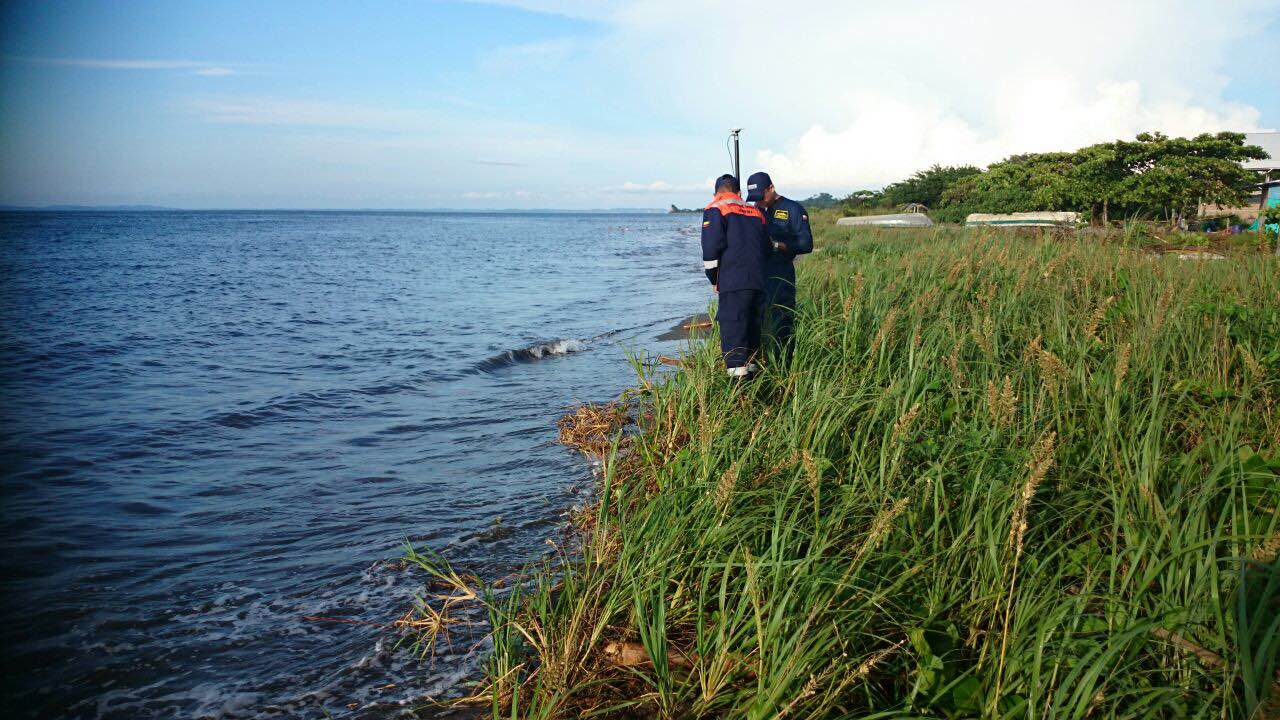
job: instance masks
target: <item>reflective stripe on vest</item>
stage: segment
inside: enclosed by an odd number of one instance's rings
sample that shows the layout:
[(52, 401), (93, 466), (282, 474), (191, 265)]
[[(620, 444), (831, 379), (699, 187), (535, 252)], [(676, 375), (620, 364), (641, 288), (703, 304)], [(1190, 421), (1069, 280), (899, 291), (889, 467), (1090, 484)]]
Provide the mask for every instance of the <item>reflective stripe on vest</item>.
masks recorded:
[(735, 193), (726, 193), (716, 196), (711, 203), (707, 205), (705, 209), (718, 209), (722, 215), (737, 214), (758, 218), (763, 224), (765, 220), (763, 215), (758, 209), (743, 202)]

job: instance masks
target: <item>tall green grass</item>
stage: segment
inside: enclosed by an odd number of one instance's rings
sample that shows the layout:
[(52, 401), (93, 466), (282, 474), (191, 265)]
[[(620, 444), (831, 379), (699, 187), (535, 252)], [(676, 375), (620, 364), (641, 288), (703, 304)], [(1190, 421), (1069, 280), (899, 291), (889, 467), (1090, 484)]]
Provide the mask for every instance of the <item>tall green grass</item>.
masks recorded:
[[(766, 362), (762, 378), (738, 386), (723, 374), (715, 339), (691, 345), (683, 373), (665, 374), (639, 363), (638, 432), (618, 438), (579, 548), (514, 584), (484, 594), (493, 631), (486, 699), (495, 717), (810, 717), (1267, 717), (1280, 703), (1276, 682), (1280, 637), (1280, 454), (1280, 261), (1257, 254), (1213, 262), (1160, 258), (1091, 237), (1049, 237), (957, 230), (840, 233), (822, 229), (819, 252), (801, 262), (797, 345), (789, 366)], [(642, 647), (641, 662), (618, 662), (618, 647)]]

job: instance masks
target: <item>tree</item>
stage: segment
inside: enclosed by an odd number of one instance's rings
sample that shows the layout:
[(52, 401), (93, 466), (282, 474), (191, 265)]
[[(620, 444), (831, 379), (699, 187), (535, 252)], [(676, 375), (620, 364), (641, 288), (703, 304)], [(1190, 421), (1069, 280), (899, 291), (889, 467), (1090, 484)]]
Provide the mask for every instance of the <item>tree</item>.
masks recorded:
[(802, 201), (802, 205), (808, 210), (830, 208), (836, 206), (839, 202), (835, 197), (826, 192), (823, 192), (812, 196)]
[(937, 219), (945, 221), (958, 221), (971, 212), (1009, 213), (1042, 210), (1076, 209), (1079, 203), (1077, 189), (1071, 178), (1075, 160), (1072, 153), (1043, 153), (1013, 156), (993, 165), (985, 172), (967, 176), (954, 184), (943, 193)]
[(1073, 188), (1083, 204), (1087, 204), (1093, 223), (1109, 224), (1111, 207), (1122, 200), (1124, 181), (1129, 172), (1130, 152), (1126, 143), (1116, 142), (1089, 146), (1078, 151), (1072, 172)]
[(1204, 133), (1193, 138), (1170, 138), (1160, 133), (1142, 133), (1131, 143), (1121, 142), (1128, 172), (1121, 184), (1121, 195), (1130, 203), (1141, 206), (1176, 223), (1183, 217), (1193, 216), (1201, 203), (1229, 206), (1242, 204), (1256, 181), (1254, 173), (1244, 168), (1242, 162), (1253, 159), (1264, 159), (1269, 156), (1258, 146), (1247, 146), (1241, 133), (1222, 132), (1215, 134)]
[(970, 212), (1077, 211), (1105, 224), (1116, 211), (1131, 216), (1165, 217), (1172, 223), (1195, 214), (1200, 204), (1240, 205), (1257, 179), (1241, 162), (1267, 157), (1260, 147), (1245, 145), (1242, 133), (1203, 134), (1193, 138), (1170, 138), (1159, 133), (1144, 133), (1132, 141), (1119, 141), (1090, 146), (1071, 153), (1060, 152), (1016, 155), (990, 166), (985, 172), (965, 176), (943, 191), (937, 220), (958, 220)]
[(959, 181), (967, 177), (980, 174), (982, 169), (972, 166), (962, 166), (946, 167), (936, 164), (928, 169), (919, 171), (907, 179), (887, 186), (883, 192), (884, 203), (893, 206), (899, 206), (915, 203), (922, 204), (932, 209), (938, 206), (945, 191)]

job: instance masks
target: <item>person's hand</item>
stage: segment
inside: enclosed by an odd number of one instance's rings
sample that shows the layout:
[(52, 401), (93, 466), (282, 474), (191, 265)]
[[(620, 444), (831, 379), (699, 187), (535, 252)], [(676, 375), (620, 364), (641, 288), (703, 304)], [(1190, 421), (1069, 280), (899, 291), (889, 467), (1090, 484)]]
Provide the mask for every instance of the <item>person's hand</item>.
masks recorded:
[(718, 294), (718, 282), (717, 284), (713, 284), (713, 292)]
[(781, 242), (774, 242), (773, 247), (776, 252), (787, 252), (788, 249), (785, 243)]

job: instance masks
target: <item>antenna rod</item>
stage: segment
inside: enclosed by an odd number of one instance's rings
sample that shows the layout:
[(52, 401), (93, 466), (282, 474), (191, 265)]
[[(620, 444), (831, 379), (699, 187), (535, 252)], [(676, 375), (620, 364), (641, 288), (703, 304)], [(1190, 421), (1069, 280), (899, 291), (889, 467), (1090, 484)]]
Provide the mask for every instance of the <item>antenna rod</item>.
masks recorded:
[(740, 158), (739, 135), (742, 129), (740, 128), (734, 128), (729, 130), (732, 141), (733, 171), (735, 178), (741, 186)]

